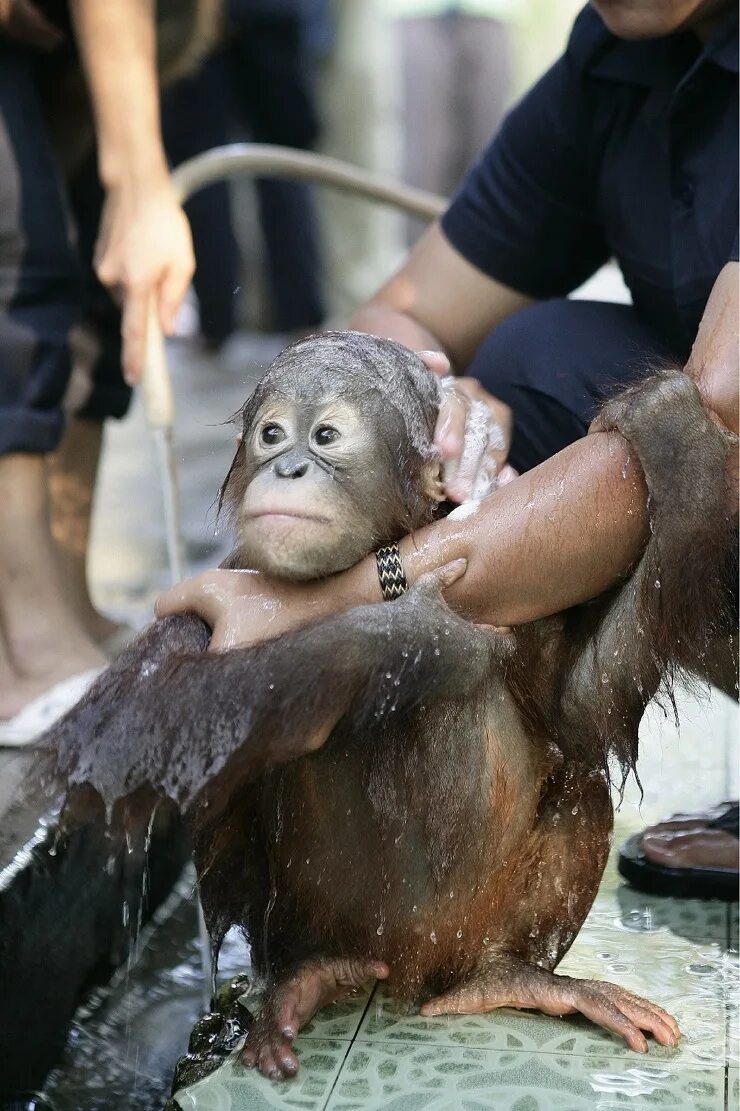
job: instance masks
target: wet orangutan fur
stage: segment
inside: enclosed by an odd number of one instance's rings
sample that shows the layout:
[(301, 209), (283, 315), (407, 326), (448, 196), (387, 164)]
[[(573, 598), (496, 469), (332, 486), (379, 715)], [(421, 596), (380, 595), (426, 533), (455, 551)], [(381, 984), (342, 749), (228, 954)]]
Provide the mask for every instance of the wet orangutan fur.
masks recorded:
[[(601, 412), (600, 427), (621, 432), (640, 462), (649, 494), (650, 533), (644, 553), (627, 579), (593, 602), (504, 634), (478, 628), (449, 611), (433, 584), (419, 585), (397, 602), (363, 606), (252, 648), (206, 655), (208, 631), (196, 617), (157, 622), (132, 645), (49, 737), (61, 777), (72, 787), (92, 783), (109, 807), (144, 791), (172, 798), (192, 817), (201, 894), (209, 927), (217, 943), (233, 923), (245, 929), (260, 971), (280, 984), (296, 967), (341, 957), (386, 962), (392, 991), (414, 1001), (464, 984), (502, 985), (498, 999), (559, 1013), (576, 1008), (607, 1024), (593, 998), (624, 999), (620, 988), (549, 976), (574, 939), (594, 899), (606, 860), (611, 830), (610, 763), (627, 775), (637, 758), (637, 729), (646, 704), (657, 694), (668, 694), (678, 672), (702, 673), (718, 647), (728, 657), (737, 619), (732, 597), (737, 537), (724, 472), (737, 440), (708, 417), (694, 383), (680, 371), (661, 371), (618, 395)], [(280, 472), (289, 479), (316, 471), (316, 486), (341, 507), (344, 537), (325, 558), (324, 574), (421, 525), (439, 513), (438, 467), (430, 446), (440, 395), (420, 360), (398, 344), (352, 333), (331, 333), (301, 341), (280, 355), (243, 411), (243, 438), (221, 494), (239, 532), (230, 567), (265, 563), (264, 549), (249, 550), (248, 492)], [(304, 412), (328, 399), (354, 428), (362, 466), (352, 454), (317, 463), (284, 414)], [(581, 1000), (572, 1007), (547, 994), (563, 984)]]

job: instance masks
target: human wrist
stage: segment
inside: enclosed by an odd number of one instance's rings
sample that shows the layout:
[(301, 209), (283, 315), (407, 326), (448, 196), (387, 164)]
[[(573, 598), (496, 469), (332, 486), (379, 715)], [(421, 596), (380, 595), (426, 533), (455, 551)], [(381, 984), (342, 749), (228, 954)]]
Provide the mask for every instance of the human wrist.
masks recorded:
[(165, 155), (161, 144), (150, 142), (143, 144), (133, 141), (114, 141), (107, 147), (101, 144), (99, 158), (99, 173), (101, 182), (107, 193), (150, 194), (159, 190), (171, 188), (171, 180)]

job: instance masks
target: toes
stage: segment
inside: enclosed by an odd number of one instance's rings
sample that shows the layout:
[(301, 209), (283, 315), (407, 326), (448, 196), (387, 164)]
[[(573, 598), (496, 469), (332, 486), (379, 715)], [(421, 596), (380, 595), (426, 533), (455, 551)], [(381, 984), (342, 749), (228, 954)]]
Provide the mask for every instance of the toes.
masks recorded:
[(622, 1012), (616, 1004), (594, 993), (580, 995), (574, 1002), (574, 1007), (582, 1014), (596, 1024), (621, 1036), (633, 1050), (644, 1054), (648, 1052), (648, 1047), (646, 1039), (639, 1028)]
[(660, 1044), (672, 1047), (676, 1046), (681, 1036), (680, 1030), (674, 1018), (657, 1006), (630, 993), (620, 994), (616, 1000), (616, 1004), (622, 1012), (642, 1030), (651, 1033)]
[(278, 1080), (294, 1076), (297, 1072), (300, 1064), (290, 1044), (279, 1039), (268, 1037), (263, 1040), (247, 1042), (241, 1054), (241, 1062), (247, 1068), (251, 1069), (257, 1067), (262, 1075), (272, 1080)]
[(346, 989), (352, 989), (359, 988), (372, 979), (383, 980), (389, 976), (389, 966), (383, 962), (366, 960), (342, 960), (329, 968), (335, 978), (338, 985)]

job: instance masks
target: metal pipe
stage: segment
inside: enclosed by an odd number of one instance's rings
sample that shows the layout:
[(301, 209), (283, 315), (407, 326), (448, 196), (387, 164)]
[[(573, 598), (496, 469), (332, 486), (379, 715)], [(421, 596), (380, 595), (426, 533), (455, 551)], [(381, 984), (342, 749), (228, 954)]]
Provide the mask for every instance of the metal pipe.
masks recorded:
[(422, 219), (433, 220), (443, 212), (447, 202), (440, 196), (396, 181), (331, 157), (270, 144), (239, 143), (213, 149), (184, 162), (173, 171), (172, 180), (183, 202), (199, 189), (213, 182), (245, 174), (310, 182), (323, 185), (359, 197), (390, 206)]

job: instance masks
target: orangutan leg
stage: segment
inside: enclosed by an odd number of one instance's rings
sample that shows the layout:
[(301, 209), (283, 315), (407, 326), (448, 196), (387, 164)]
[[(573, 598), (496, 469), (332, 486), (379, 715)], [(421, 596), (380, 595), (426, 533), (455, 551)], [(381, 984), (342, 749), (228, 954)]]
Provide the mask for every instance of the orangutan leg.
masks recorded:
[(312, 960), (298, 966), (271, 990), (258, 1017), (249, 1032), (241, 1057), (243, 1064), (249, 1068), (257, 1066), (264, 1075), (275, 1080), (295, 1075), (299, 1066), (292, 1044), (300, 1029), (304, 1027), (318, 1010), (373, 979), (385, 979), (389, 974), (388, 966), (381, 962), (359, 959)]
[(675, 1047), (681, 1035), (675, 1019), (659, 1007), (609, 982), (575, 979), (550, 972), (515, 957), (487, 957), (468, 981), (459, 987), (427, 1002), (420, 1008), (423, 1016), (485, 1013), (503, 1007), (539, 1010), (549, 1015), (559, 1016), (579, 1012), (595, 1023), (620, 1035), (633, 1050), (644, 1053), (649, 1049), (643, 1031), (651, 1033), (660, 1044)]

